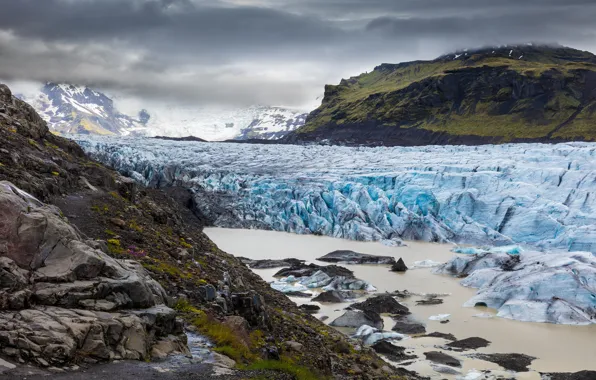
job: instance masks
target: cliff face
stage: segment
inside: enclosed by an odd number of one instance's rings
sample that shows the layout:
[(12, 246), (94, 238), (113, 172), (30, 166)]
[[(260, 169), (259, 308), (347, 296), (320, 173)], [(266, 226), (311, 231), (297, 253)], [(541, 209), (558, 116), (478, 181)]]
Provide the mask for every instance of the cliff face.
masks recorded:
[(596, 55), (571, 49), (536, 46), (521, 46), (479, 50), (474, 52), (461, 52), (431, 61), (417, 61), (395, 65), (383, 64), (370, 73), (344, 80), (337, 86), (326, 86), (324, 99), (321, 106), (309, 115), (306, 125), (287, 138), (289, 142), (323, 141), (350, 144), (387, 145), (468, 144), (515, 142), (527, 142), (592, 141), (596, 139)]
[[(397, 370), (389, 367), (369, 349), (354, 350), (343, 335), (302, 311), (284, 295), (274, 290), (235, 257), (219, 250), (202, 231), (202, 222), (186, 207), (191, 195), (182, 189), (171, 188), (167, 192), (143, 188), (87, 157), (74, 142), (51, 134), (43, 120), (25, 103), (13, 97), (6, 86), (0, 85), (0, 357), (15, 362), (31, 362), (41, 366), (65, 366), (83, 362), (91, 363), (116, 359), (142, 359), (161, 358), (171, 352), (185, 352), (180, 317), (194, 330), (210, 338), (215, 344), (214, 350), (232, 358), (240, 365), (259, 363), (264, 368), (273, 361), (290, 373), (300, 373), (303, 378), (396, 378)], [(300, 342), (301, 352), (286, 349), (297, 345), (290, 342)], [(351, 370), (356, 361), (361, 371), (357, 375)], [(261, 375), (247, 371), (247, 377)]]

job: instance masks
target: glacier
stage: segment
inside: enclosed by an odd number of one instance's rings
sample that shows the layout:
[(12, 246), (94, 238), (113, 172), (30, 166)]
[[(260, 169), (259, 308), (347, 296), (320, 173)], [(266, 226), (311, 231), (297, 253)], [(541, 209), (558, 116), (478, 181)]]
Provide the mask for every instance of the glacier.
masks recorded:
[(369, 147), (276, 145), (181, 142), (142, 138), (83, 136), (72, 136), (90, 156), (147, 186), (156, 187), (180, 186), (192, 190), (196, 209), (215, 226), (269, 229), (304, 234), (314, 234), (366, 241), (399, 242), (403, 239), (503, 246), (530, 246), (537, 250), (587, 251), (596, 252), (596, 143), (522, 144), (471, 146)]

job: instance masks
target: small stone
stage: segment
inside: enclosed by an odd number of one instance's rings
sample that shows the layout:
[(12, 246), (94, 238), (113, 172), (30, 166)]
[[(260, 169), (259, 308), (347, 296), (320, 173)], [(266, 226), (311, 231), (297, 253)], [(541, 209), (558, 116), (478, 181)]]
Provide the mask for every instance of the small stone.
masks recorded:
[(228, 357), (215, 352), (212, 352), (213, 362), (215, 366), (217, 366), (227, 368), (234, 368), (236, 364), (236, 362), (232, 359)]
[(121, 228), (125, 228), (126, 227), (126, 223), (124, 220), (117, 218), (111, 218), (110, 221), (112, 224), (117, 226)]
[(289, 351), (302, 352), (303, 348), (303, 345), (300, 343), (293, 341), (287, 341), (283, 343), (285, 344), (284, 345)]
[(359, 366), (354, 364), (351, 368), (350, 371), (355, 375), (360, 375), (364, 372), (363, 371)]

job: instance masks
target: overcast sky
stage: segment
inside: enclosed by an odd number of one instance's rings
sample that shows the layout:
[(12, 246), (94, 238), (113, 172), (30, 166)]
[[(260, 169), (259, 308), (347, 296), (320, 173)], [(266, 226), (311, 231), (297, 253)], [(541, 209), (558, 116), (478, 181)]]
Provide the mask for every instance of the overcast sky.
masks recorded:
[(359, 74), (381, 63), (418, 59), (429, 59), (458, 48), (528, 42), (554, 42), (596, 52), (596, 0), (221, 0), (0, 0), (0, 78), (11, 81), (22, 80), (66, 82), (91, 85), (113, 93), (149, 101), (201, 104), (213, 103), (235, 106), (255, 104), (312, 107), (326, 83), (337, 83), (341, 78)]

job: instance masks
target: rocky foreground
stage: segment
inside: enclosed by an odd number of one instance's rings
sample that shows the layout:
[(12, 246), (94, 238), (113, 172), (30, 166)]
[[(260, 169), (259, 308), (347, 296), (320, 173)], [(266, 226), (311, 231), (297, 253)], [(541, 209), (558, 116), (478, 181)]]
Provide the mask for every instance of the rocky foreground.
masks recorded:
[[(302, 311), (284, 295), (272, 289), (239, 260), (219, 250), (202, 232), (203, 223), (187, 206), (192, 199), (186, 190), (171, 188), (166, 192), (137, 187), (132, 181), (88, 158), (76, 143), (49, 133), (45, 123), (29, 105), (13, 97), (7, 86), (0, 85), (0, 290), (0, 357), (5, 377), (15, 379), (31, 372), (29, 365), (54, 371), (66, 371), (117, 359), (162, 360), (170, 353), (187, 354), (183, 326), (208, 338), (212, 342), (211, 351), (228, 364), (227, 378), (292, 378), (381, 379), (415, 377), (386, 364), (371, 349), (352, 346), (343, 335)], [(120, 372), (131, 378), (145, 377), (146, 365), (139, 363)], [(66, 373), (55, 378), (80, 378)], [(88, 378), (95, 378), (91, 367)]]

